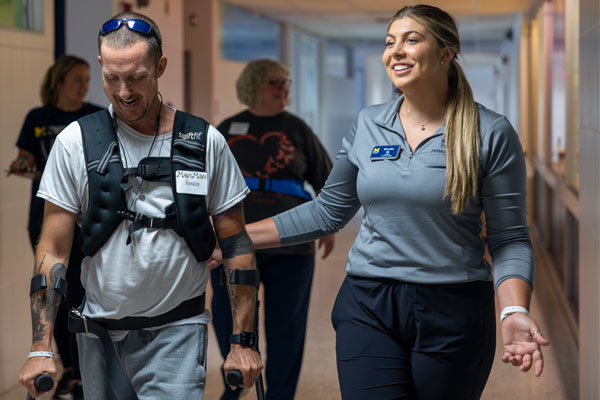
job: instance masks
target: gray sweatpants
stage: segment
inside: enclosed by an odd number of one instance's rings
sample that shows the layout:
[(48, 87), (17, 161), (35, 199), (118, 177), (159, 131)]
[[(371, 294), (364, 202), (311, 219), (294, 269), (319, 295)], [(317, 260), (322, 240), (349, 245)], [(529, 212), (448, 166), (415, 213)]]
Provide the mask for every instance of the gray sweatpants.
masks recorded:
[[(115, 342), (115, 346), (131, 382), (140, 400), (187, 399), (202, 399), (206, 378), (207, 325), (202, 324), (173, 326), (157, 330), (133, 330), (121, 341)], [(85, 400), (114, 400), (115, 396), (112, 392), (105, 369), (105, 363), (102, 345), (98, 338), (77, 334), (81, 374)]]

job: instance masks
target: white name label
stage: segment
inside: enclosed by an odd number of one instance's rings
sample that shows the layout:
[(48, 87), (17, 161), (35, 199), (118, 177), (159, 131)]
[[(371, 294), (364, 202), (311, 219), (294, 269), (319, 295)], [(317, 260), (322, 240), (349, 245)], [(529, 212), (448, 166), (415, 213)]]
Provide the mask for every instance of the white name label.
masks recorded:
[(176, 173), (176, 189), (177, 193), (181, 193), (199, 195), (207, 195), (208, 191), (208, 177), (206, 172), (177, 170)]
[(228, 134), (233, 135), (244, 135), (248, 133), (249, 127), (250, 124), (246, 122), (232, 122), (230, 125)]

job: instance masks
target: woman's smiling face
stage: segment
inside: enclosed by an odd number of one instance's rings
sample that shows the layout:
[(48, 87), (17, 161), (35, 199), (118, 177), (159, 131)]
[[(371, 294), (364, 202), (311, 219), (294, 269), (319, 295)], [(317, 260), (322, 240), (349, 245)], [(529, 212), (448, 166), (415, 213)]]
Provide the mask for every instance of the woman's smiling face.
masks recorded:
[(390, 79), (395, 86), (403, 91), (415, 85), (420, 87), (428, 82), (437, 82), (441, 74), (446, 75), (447, 73), (443, 63), (443, 51), (439, 48), (433, 35), (427, 31), (424, 26), (411, 17), (403, 17), (392, 22), (387, 33), (385, 43), (385, 50), (382, 57), (383, 64)]

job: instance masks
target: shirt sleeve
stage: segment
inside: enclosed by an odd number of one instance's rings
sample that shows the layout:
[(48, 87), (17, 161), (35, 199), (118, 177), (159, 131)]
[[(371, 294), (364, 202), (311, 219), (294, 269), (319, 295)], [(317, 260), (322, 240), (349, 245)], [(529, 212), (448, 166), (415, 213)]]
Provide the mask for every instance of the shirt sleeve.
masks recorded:
[(34, 154), (36, 153), (36, 142), (35, 138), (34, 127), (36, 123), (33, 109), (27, 115), (24, 122), (18, 139), (16, 145), (19, 148), (27, 151)]
[(534, 264), (532, 246), (527, 222), (526, 181), (526, 171), (524, 155), (518, 136), (506, 118), (502, 117), (493, 122), (484, 136), (482, 146), (482, 157), (486, 161), (480, 188), (483, 207), (486, 216), (487, 240), (493, 263), (495, 284), (497, 288), (505, 279), (515, 277), (524, 280), (533, 288)]
[(37, 196), (42, 198), (64, 209), (77, 215), (81, 214), (81, 185), (77, 184), (82, 180), (85, 169), (85, 165), (81, 143), (81, 136), (79, 124), (77, 122), (73, 122), (64, 129), (59, 135), (51, 151), (47, 162), (44, 171)]
[(241, 172), (222, 134), (211, 125), (208, 130), (207, 163), (207, 168), (209, 184), (207, 207), (210, 215), (218, 214), (230, 208), (245, 198), (250, 191), (247, 186), (244, 180)]
[(274, 221), (279, 233), (281, 244), (284, 246), (308, 242), (332, 234), (345, 226), (360, 208), (360, 202), (357, 193), (356, 184), (358, 169), (349, 159), (349, 154), (354, 142), (356, 127), (356, 121), (347, 136), (343, 139), (342, 147), (338, 153), (330, 173), (320, 193), (315, 199), (275, 216)]

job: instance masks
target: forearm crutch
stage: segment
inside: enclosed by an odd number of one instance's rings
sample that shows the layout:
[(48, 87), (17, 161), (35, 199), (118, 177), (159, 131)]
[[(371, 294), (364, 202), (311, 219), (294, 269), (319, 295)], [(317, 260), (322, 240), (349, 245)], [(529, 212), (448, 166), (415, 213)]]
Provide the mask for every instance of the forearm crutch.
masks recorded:
[[(232, 271), (229, 283), (237, 285), (250, 285), (256, 287), (256, 295), (254, 319), (254, 331), (256, 338), (254, 348), (260, 355), (259, 346), (259, 306), (258, 291), (260, 283), (260, 274), (257, 269), (249, 270), (242, 270), (236, 269)], [(243, 376), (239, 370), (232, 370), (227, 373), (225, 378), (227, 383), (233, 386), (239, 386), (243, 381)], [(257, 396), (257, 400), (265, 400), (264, 384), (261, 371), (255, 383)], [(222, 279), (222, 283), (224, 283), (226, 279)], [(225, 273), (223, 269), (223, 277)]]

